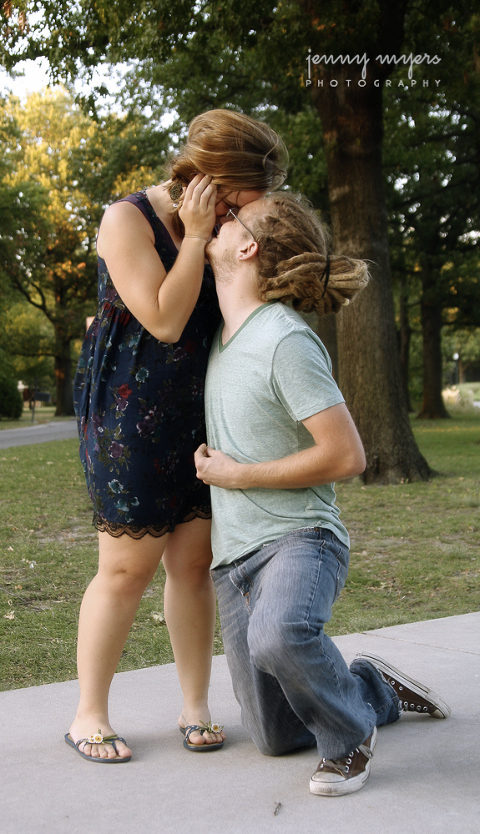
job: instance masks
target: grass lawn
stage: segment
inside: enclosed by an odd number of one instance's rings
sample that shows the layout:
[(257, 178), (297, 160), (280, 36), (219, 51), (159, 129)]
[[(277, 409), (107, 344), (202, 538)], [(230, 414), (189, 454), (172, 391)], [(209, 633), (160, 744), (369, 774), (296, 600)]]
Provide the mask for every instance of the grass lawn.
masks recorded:
[(417, 443), (430, 465), (438, 474), (431, 481), (384, 487), (366, 487), (357, 482), (337, 484), (337, 499), (351, 536), (351, 562), (347, 584), (334, 609), (334, 615), (329, 625), (329, 634), (339, 634), (471, 612), (480, 608), (480, 413), (468, 416), (460, 414), (449, 420), (429, 421), (413, 421)]
[[(460, 414), (449, 420), (413, 423), (420, 448), (438, 475), (429, 482), (383, 487), (364, 487), (357, 481), (337, 485), (338, 502), (352, 539), (351, 568), (347, 585), (335, 606), (328, 633), (339, 634), (475, 611), (480, 603), (480, 413)], [(79, 605), (85, 588), (96, 570), (96, 535), (91, 525), (91, 512), (74, 439), (0, 450), (0, 689), (9, 689), (75, 678), (76, 631)], [(163, 567), (145, 594), (119, 666), (120, 671), (173, 661), (163, 614)], [(217, 628), (215, 653), (222, 653), (221, 631)]]

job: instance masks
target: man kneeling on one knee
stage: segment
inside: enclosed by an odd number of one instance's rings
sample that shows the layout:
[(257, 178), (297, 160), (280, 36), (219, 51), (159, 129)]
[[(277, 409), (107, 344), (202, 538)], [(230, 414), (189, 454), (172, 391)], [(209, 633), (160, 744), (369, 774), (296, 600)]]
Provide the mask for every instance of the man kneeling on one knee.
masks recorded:
[(368, 283), (367, 265), (362, 261), (329, 254), (329, 234), (308, 204), (291, 194), (277, 193), (242, 207), (207, 245), (224, 322), (214, 341), (206, 377), (207, 446), (202, 444), (195, 456), (198, 477), (211, 486), (213, 514), (212, 541), (214, 558), (212, 568), (219, 606), (225, 651), (243, 723), (260, 752), (273, 756), (316, 744), (321, 761), (310, 781), (310, 791), (323, 795), (340, 795), (359, 790), (368, 779), (378, 726), (396, 721), (404, 708), (446, 718), (450, 709), (433, 692), (373, 655), (359, 654), (349, 669), (339, 651), (323, 630), (348, 573), (349, 539), (335, 503), (334, 481), (356, 476), (366, 468), (361, 439), (331, 373), (330, 360), (319, 338), (286, 302), (303, 311), (336, 312)]

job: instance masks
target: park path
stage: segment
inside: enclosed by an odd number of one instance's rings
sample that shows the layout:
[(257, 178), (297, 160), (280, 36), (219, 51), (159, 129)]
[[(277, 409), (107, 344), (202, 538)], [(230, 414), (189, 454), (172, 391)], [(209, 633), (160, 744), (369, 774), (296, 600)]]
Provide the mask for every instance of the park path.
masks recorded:
[(52, 441), (53, 440), (76, 439), (78, 437), (77, 426), (75, 418), (71, 418), (63, 421), (53, 421), (46, 424), (27, 426), (19, 428), (0, 430), (0, 449), (34, 444)]

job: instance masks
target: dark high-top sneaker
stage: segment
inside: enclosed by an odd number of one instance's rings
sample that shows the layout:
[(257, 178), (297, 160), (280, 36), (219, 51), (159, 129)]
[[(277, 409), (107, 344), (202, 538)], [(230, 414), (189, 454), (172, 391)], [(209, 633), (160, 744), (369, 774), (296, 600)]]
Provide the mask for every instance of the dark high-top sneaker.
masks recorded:
[(434, 692), (422, 684), (401, 672), (378, 656), (365, 652), (359, 652), (355, 659), (367, 661), (380, 671), (385, 681), (391, 685), (400, 700), (402, 711), (429, 715), (436, 718), (447, 718), (451, 711), (448, 705)]

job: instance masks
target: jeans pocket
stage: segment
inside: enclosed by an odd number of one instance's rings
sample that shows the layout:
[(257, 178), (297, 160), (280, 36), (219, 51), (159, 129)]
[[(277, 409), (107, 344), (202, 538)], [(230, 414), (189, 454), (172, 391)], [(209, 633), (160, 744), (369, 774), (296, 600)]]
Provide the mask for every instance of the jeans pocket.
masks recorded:
[(349, 550), (341, 545), (337, 554), (337, 563), (336, 588), (334, 601), (336, 601), (345, 585), (348, 574), (349, 562)]
[(241, 565), (238, 569), (230, 573), (230, 581), (235, 588), (242, 596), (246, 607), (250, 614), (250, 594), (252, 587), (252, 581), (248, 575), (243, 570)]

